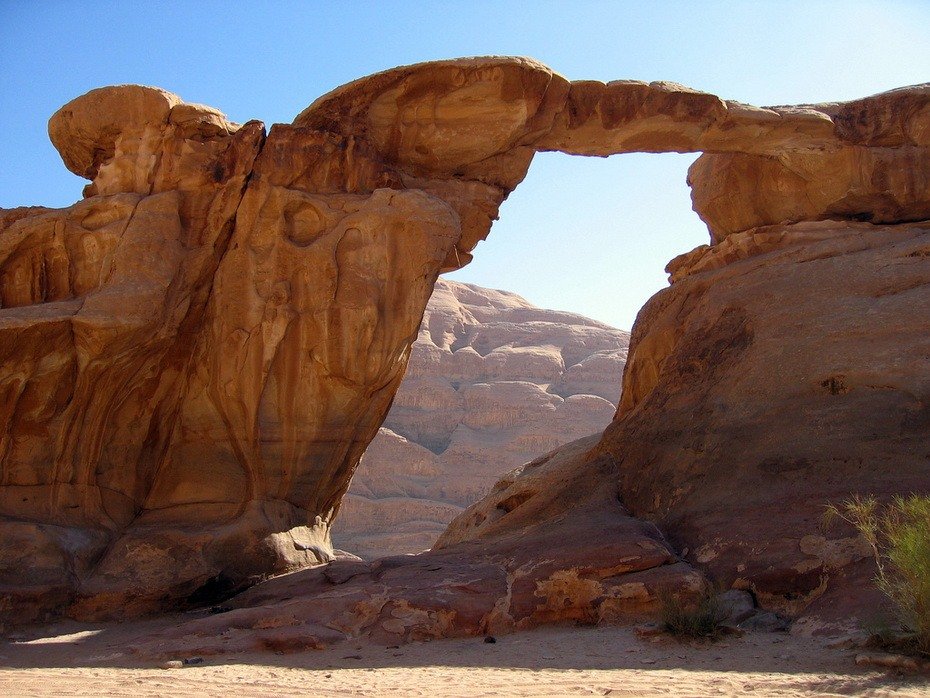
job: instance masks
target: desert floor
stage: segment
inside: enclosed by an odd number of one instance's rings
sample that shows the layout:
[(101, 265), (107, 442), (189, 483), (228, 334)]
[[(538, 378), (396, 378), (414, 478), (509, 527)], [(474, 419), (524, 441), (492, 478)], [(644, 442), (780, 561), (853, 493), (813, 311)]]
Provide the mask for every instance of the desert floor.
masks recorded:
[(165, 620), (119, 625), (59, 624), (0, 643), (0, 695), (5, 696), (273, 696), (319, 695), (488, 696), (527, 695), (706, 696), (754, 694), (768, 696), (823, 695), (930, 696), (930, 676), (861, 669), (854, 664), (855, 650), (830, 649), (824, 640), (783, 633), (754, 633), (709, 644), (683, 643), (667, 638), (640, 639), (627, 627), (553, 627), (498, 637), (495, 644), (479, 638), (444, 640), (390, 647), (348, 643), (322, 650), (282, 655), (265, 653), (207, 656), (202, 664), (162, 670), (156, 660), (144, 660), (124, 650), (132, 640), (164, 627)]

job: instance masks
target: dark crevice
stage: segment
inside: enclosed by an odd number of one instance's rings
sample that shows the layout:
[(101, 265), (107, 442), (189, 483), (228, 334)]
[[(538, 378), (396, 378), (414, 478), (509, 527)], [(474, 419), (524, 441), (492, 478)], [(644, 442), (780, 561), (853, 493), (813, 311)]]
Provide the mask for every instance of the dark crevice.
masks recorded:
[(210, 606), (213, 613), (213, 608), (223, 608), (220, 604), (251, 585), (251, 580), (244, 580), (228, 576), (221, 572), (207, 580), (184, 600), (182, 606), (197, 607)]

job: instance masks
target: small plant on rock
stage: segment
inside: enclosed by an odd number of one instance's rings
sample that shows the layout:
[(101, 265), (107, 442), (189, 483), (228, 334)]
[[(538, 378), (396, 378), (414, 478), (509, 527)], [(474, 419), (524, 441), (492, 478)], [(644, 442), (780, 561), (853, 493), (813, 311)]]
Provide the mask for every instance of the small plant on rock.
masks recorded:
[(670, 594), (663, 595), (660, 600), (661, 604), (661, 625), (671, 635), (682, 638), (705, 639), (717, 639), (722, 635), (721, 625), (726, 618), (727, 612), (712, 587), (707, 585), (697, 600), (690, 603)]
[(893, 636), (885, 633), (877, 640), (888, 649), (909, 650), (930, 657), (930, 496), (911, 495), (907, 497), (897, 496), (888, 504), (882, 507), (875, 497), (854, 497), (838, 505), (829, 505), (824, 519), (828, 523), (838, 518), (852, 524), (870, 545), (877, 565), (876, 584), (894, 605), (903, 632)]

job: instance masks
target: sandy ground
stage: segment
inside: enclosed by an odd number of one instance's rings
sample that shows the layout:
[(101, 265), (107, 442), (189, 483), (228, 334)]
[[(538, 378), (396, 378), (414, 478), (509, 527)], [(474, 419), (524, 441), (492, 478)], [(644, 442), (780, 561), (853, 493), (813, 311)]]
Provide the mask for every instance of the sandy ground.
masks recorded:
[(930, 696), (930, 676), (861, 669), (854, 664), (855, 650), (829, 649), (823, 640), (780, 633), (753, 633), (711, 644), (681, 643), (667, 638), (639, 639), (628, 627), (546, 628), (497, 638), (493, 645), (480, 638), (445, 640), (392, 647), (350, 644), (287, 655), (262, 653), (205, 657), (203, 664), (167, 670), (124, 651), (131, 637), (144, 637), (147, 625), (134, 622), (131, 633), (123, 626), (60, 625), (0, 643), (0, 695), (5, 696), (344, 696), (552, 696), (575, 695), (646, 696), (721, 696), (726, 695), (803, 696), (815, 695)]

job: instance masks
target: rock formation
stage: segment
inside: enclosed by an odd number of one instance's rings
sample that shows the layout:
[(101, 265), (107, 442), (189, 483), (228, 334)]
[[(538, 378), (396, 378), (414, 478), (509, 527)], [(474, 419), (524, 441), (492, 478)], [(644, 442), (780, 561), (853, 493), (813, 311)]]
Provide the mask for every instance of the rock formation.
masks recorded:
[[(30, 607), (73, 604), (72, 614), (91, 615), (156, 609), (167, 598), (207, 598), (255, 576), (324, 561), (331, 556), (328, 528), (357, 460), (378, 429), (404, 371), (406, 357), (440, 266), (454, 245), (458, 219), (447, 204), (418, 190), (390, 189), (395, 176), (367, 154), (364, 144), (317, 131), (278, 125), (266, 138), (262, 124), (231, 125), (213, 110), (189, 105), (159, 90), (129, 86), (96, 90), (63, 107), (50, 121), (50, 134), (70, 169), (93, 179), (84, 202), (62, 211), (6, 212), (2, 236), (3, 466), (3, 583), (17, 615), (28, 616)], [(23, 566), (34, 570), (23, 585)]]
[(930, 278), (930, 222), (892, 225), (830, 222), (770, 226), (732, 235), (721, 245), (685, 255), (670, 264), (675, 283), (652, 298), (641, 312), (633, 338), (620, 412), (601, 443), (617, 462), (623, 501), (638, 515), (654, 521), (699, 564), (722, 583), (745, 586), (767, 605), (795, 613), (829, 588), (828, 582), (843, 568), (870, 555), (870, 549), (850, 531), (821, 531), (820, 523), (825, 505), (858, 494), (930, 493), (930, 311)]
[(332, 534), (336, 546), (367, 558), (422, 551), (430, 547), (451, 519), (489, 490), (502, 474), (571, 441), (604, 430), (616, 410), (629, 334), (574, 314), (536, 308), (514, 294), (439, 279), (425, 312), (404, 378), (382, 428), (365, 453), (344, 500)]
[(616, 498), (616, 467), (609, 455), (589, 455), (600, 437), (596, 435), (572, 443), (529, 464), (501, 481), (485, 501), (477, 504), (445, 533), (438, 547), (426, 553), (383, 558), (370, 562), (346, 559), (270, 579), (231, 599), (223, 613), (183, 623), (177, 628), (153, 636), (131, 649), (145, 656), (170, 656), (264, 649), (287, 651), (315, 648), (353, 638), (388, 645), (417, 640), (505, 633), (550, 622), (619, 623), (640, 620), (656, 610), (658, 596), (666, 594), (689, 598), (702, 588), (702, 575), (680, 560), (655, 526), (630, 516)]
[[(601, 444), (575, 462), (606, 477), (604, 488), (586, 484), (574, 509), (569, 494), (540, 492), (499, 502), (505, 516), (489, 528), (474, 518), (451, 546), (430, 554), (482, 562), (499, 553), (512, 562), (448, 582), (463, 595), (473, 580), (496, 576), (504, 593), (492, 605), (518, 624), (526, 618), (599, 617), (608, 578), (633, 573), (625, 540), (643, 542), (634, 569), (679, 569), (673, 549), (649, 523), (622, 523), (624, 512), (654, 521), (687, 558), (719, 578), (756, 590), (762, 601), (795, 608), (826, 589), (827, 599), (859, 553), (847, 533), (814, 534), (823, 504), (854, 492), (927, 491), (928, 317), (930, 278), (927, 227), (930, 160), (930, 87), (906, 88), (843, 104), (758, 109), (668, 83), (569, 81), (529, 59), (479, 58), (401, 67), (348, 84), (318, 99), (290, 125), (232, 124), (211, 108), (188, 104), (159, 89), (128, 86), (97, 89), (66, 105), (50, 119), (49, 133), (69, 169), (91, 180), (84, 201), (62, 210), (18, 209), (0, 212), (0, 607), (6, 620), (28, 620), (50, 612), (89, 616), (137, 613), (220, 597), (262, 576), (324, 560), (332, 555), (329, 530), (356, 464), (387, 413), (437, 274), (464, 265), (540, 149), (601, 157), (623, 152), (704, 151), (690, 172), (696, 210), (709, 225), (712, 243), (672, 263), (673, 285), (647, 304), (634, 327), (621, 405)], [(411, 593), (398, 607), (374, 604), (370, 618), (455, 617), (448, 627), (481, 628), (450, 606), (440, 613)], [(371, 567), (358, 579), (384, 582), (385, 575), (426, 574), (434, 556)], [(536, 570), (525, 612), (509, 607), (511, 570)], [(597, 512), (613, 512), (612, 547), (595, 555), (607, 514), (586, 515), (590, 496)], [(646, 585), (637, 602), (644, 609), (655, 597)], [(675, 579), (684, 590), (694, 574), (684, 569)], [(540, 527), (526, 530), (528, 512), (538, 512)]]

